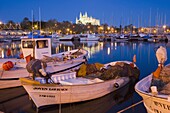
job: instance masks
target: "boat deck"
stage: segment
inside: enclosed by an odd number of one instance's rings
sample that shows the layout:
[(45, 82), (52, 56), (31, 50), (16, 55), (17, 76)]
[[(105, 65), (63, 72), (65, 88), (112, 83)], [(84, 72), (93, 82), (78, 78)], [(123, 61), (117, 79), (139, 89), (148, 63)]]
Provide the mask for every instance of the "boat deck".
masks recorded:
[(8, 71), (5, 71), (1, 69), (0, 72), (0, 80), (5, 79), (14, 79), (22, 77), (28, 77), (29, 75), (29, 74), (25, 68), (21, 68), (15, 67), (10, 70)]

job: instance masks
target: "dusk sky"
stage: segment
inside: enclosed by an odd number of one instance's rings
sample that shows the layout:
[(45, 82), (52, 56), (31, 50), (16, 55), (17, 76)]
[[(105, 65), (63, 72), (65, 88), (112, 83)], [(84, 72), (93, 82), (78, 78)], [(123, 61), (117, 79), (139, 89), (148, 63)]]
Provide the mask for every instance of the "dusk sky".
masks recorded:
[[(134, 25), (138, 27), (139, 26), (148, 26), (151, 22), (151, 25), (159, 24), (160, 25), (167, 24), (165, 25), (170, 25), (170, 0), (0, 0), (1, 5), (0, 8), (0, 21), (6, 23), (10, 20), (13, 20), (15, 22), (20, 22), (22, 21), (24, 17), (28, 17), (31, 21), (32, 19), (31, 12), (33, 9), (35, 19), (38, 20), (39, 16), (39, 7), (41, 10), (41, 18), (44, 22), (50, 19), (55, 19), (60, 22), (63, 21), (69, 21), (75, 23), (76, 16), (77, 17), (79, 17), (79, 13), (81, 12), (84, 14), (86, 11), (90, 17), (91, 16), (97, 19), (100, 19), (101, 23), (106, 23), (109, 25), (119, 26), (120, 24), (125, 25), (132, 23)], [(151, 21), (150, 19), (151, 16)]]

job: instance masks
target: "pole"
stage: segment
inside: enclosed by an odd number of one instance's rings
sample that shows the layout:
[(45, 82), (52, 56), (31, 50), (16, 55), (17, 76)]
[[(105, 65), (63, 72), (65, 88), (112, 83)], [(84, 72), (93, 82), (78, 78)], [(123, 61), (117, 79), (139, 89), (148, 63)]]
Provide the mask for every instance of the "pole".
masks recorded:
[(41, 33), (41, 10), (39, 6), (39, 27)]

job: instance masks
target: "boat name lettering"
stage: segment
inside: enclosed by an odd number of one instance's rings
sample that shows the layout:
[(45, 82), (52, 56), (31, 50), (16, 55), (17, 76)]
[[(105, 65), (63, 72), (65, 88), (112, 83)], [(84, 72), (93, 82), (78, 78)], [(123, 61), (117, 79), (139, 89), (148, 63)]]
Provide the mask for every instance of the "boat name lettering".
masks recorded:
[(159, 102), (154, 101), (155, 106), (157, 106), (163, 108), (167, 110), (170, 110), (170, 106)]
[(35, 87), (34, 86), (33, 90), (48, 90), (48, 88)]
[(57, 88), (57, 91), (67, 91), (69, 89), (65, 88)]
[(56, 91), (56, 88), (49, 88), (49, 91)]
[(51, 98), (55, 98), (55, 95), (39, 95), (39, 97), (46, 97), (49, 98), (47, 97)]
[(153, 109), (154, 113), (162, 113), (162, 112), (156, 109)]
[(65, 88), (46, 88), (38, 87), (34, 87), (33, 90), (40, 90), (47, 91), (45, 90), (54, 91), (67, 91), (69, 89)]

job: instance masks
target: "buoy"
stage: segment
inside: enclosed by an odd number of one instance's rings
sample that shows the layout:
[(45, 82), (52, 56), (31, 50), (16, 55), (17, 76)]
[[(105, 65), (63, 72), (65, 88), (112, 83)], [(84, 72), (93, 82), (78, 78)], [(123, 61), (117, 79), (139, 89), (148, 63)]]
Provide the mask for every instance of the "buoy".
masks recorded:
[(3, 70), (7, 71), (14, 67), (14, 64), (10, 61), (8, 61), (4, 63), (3, 64), (2, 66)]
[(153, 73), (153, 75), (155, 78), (159, 78), (159, 76), (161, 72), (162, 69), (160, 65)]
[(133, 58), (133, 62), (136, 63), (136, 55), (134, 55)]

